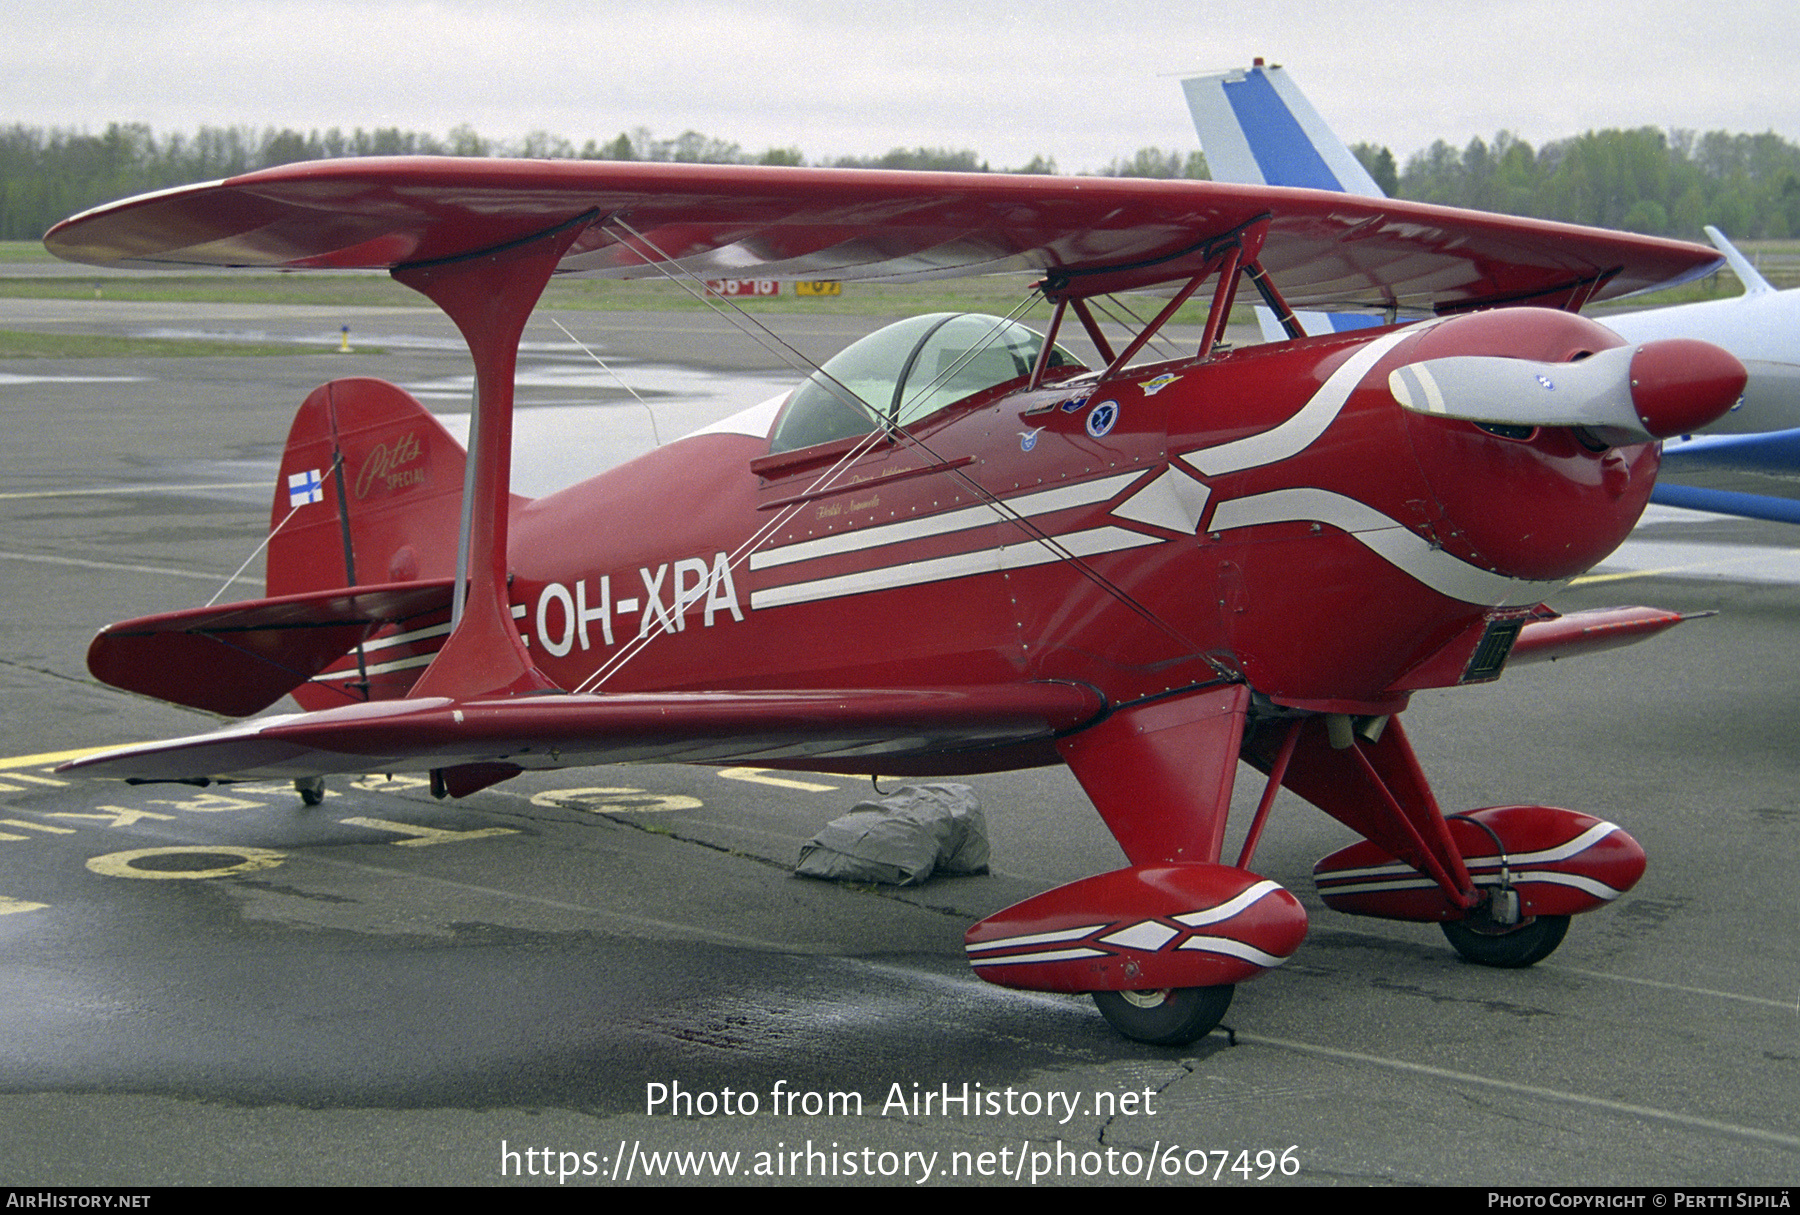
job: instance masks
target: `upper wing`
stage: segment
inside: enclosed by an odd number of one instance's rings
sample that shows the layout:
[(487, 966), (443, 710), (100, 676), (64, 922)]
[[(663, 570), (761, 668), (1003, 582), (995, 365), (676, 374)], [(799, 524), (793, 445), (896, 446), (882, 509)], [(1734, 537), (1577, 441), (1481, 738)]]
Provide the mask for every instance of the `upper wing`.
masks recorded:
[(703, 276), (906, 280), (1011, 271), (1075, 272), (1071, 294), (1094, 294), (1189, 278), (1207, 264), (1210, 242), (1267, 216), (1270, 223), (1259, 261), (1292, 305), (1434, 310), (1548, 298), (1610, 275), (1598, 299), (1706, 272), (1719, 257), (1702, 246), (1534, 220), (1314, 191), (1198, 182), (613, 162), (395, 158), (301, 163), (114, 203), (63, 221), (45, 237), (51, 252), (80, 262), (161, 266), (400, 267), (497, 249), (575, 220), (588, 222), (559, 265), (559, 272), (638, 278), (671, 267)]

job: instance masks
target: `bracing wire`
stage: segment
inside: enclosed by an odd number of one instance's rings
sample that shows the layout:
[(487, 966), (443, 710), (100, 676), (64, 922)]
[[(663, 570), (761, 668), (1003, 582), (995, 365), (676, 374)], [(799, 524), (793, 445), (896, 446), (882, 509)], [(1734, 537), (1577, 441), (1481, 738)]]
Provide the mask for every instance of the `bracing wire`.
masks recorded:
[[(799, 496), (801, 500), (829, 485), (879, 440), (902, 440), (940, 466), (952, 463), (920, 439), (894, 423), (886, 414), (828, 375), (819, 366), (740, 306), (705, 289), (704, 281), (617, 215), (608, 220), (642, 246), (656, 256), (645, 259), (692, 297), (729, 319), (747, 336), (797, 368), (806, 368), (843, 401), (868, 413), (878, 428), (840, 457)], [(1103, 591), (1190, 652), (1199, 653), (1200, 646), (1108, 578), (960, 468), (947, 469), (1004, 521), (1012, 523)], [(655, 637), (671, 631), (660, 612), (653, 628), (644, 624), (637, 635), (580, 683), (576, 693), (598, 688)], [(728, 567), (736, 568), (792, 518), (803, 506), (800, 500), (775, 514), (727, 556)], [(995, 333), (920, 391), (928, 392), (1001, 333), (1006, 325), (1037, 302), (1029, 296), (994, 329)], [(698, 292), (684, 278), (700, 284)]]

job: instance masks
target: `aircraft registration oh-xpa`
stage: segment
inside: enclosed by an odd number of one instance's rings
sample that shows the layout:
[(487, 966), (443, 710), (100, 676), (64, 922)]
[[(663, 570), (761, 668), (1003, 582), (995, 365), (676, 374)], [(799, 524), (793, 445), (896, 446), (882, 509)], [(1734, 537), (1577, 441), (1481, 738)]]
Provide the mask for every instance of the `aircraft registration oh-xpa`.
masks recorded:
[[(1542, 598), (1614, 550), (1646, 504), (1664, 439), (1726, 411), (1746, 382), (1734, 357), (1691, 339), (1631, 345), (1575, 313), (1582, 304), (1711, 270), (1712, 251), (1671, 241), (1342, 194), (1206, 183), (641, 164), (400, 159), (303, 164), (129, 200), (69, 219), (46, 237), (54, 253), (97, 264), (384, 268), (443, 307), (469, 341), (478, 382), (469, 456), (400, 388), (367, 378), (325, 384), (301, 406), (279, 469), (265, 599), (125, 622), (98, 635), (89, 666), (105, 682), (202, 709), (247, 716), (291, 692), (305, 711), (77, 761), (72, 770), (141, 780), (292, 779), (313, 796), (325, 774), (428, 770), (438, 794), (462, 795), (528, 769), (646, 760), (939, 776), (1066, 762), (1130, 862), (996, 913), (966, 935), (978, 974), (1007, 987), (1092, 994), (1110, 1022), (1134, 1039), (1182, 1044), (1217, 1024), (1236, 984), (1286, 959), (1307, 930), (1301, 903), (1250, 868), (1275, 791), (1288, 788), (1366, 837), (1315, 868), (1324, 902), (1349, 913), (1440, 923), (1466, 958), (1498, 967), (1528, 965), (1556, 948), (1572, 914), (1603, 906), (1642, 874), (1644, 853), (1620, 827), (1570, 810), (1527, 805), (1442, 813), (1398, 720), (1414, 691), (1494, 680), (1508, 663), (1624, 643), (1679, 620), (1649, 608), (1556, 616)], [(539, 501), (509, 494), (512, 384), (520, 330), (551, 275), (917, 279), (1040, 270), (1048, 333), (997, 317), (924, 315), (875, 332), (818, 368), (791, 394)], [(1425, 322), (1232, 351), (1219, 338), (1243, 282), (1283, 318), (1301, 306), (1423, 310)], [(1210, 303), (1199, 345), (1178, 357), (1141, 362), (1146, 344), (1195, 293)], [(1170, 304), (1123, 338), (1099, 323), (1096, 296), (1161, 287)], [(1222, 852), (1238, 761), (1263, 773), (1266, 789), (1235, 861)], [(1084, 328), (1105, 365), (1087, 368), (1055, 343), (1063, 324)]]

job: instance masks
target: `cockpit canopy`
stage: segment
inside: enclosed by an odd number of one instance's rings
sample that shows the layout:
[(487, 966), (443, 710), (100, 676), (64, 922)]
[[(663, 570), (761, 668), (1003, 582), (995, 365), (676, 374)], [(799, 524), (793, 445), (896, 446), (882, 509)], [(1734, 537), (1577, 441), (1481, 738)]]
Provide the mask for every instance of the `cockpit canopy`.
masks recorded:
[[(1042, 335), (1019, 323), (984, 314), (935, 313), (899, 321), (858, 340), (827, 361), (793, 393), (776, 424), (770, 452), (779, 453), (886, 428), (901, 427), (981, 391), (1029, 374), (1045, 341)], [(1079, 361), (1059, 347), (1052, 350), (1049, 367), (1079, 367)]]

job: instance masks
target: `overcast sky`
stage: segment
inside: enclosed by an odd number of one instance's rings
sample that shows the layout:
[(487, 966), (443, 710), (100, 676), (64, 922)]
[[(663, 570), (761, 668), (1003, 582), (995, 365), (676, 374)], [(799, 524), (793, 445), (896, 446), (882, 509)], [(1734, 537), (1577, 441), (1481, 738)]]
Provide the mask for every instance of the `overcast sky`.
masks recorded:
[(1144, 146), (1197, 147), (1178, 83), (1180, 76), (1245, 66), (1257, 55), (1282, 64), (1344, 139), (1388, 144), (1402, 161), (1437, 137), (1459, 144), (1508, 128), (1534, 144), (1595, 128), (1642, 125), (1778, 133), (1800, 142), (1800, 4), (1787, 0), (1702, 5), (1689, 0), (1409, 0), (1395, 4), (1276, 0), (1033, 4), (1025, 0), (510, 0), (305, 0), (88, 0), (70, 5), (14, 0), (0, 48), (0, 122), (99, 130), (112, 121), (144, 122), (164, 133), (208, 124), (312, 129), (392, 126), (441, 134), (461, 123), (499, 140), (541, 129), (579, 144), (641, 126), (666, 139), (691, 128), (755, 151), (796, 145), (809, 160), (913, 146), (972, 148), (998, 169), (1051, 155), (1065, 173), (1093, 169)]

